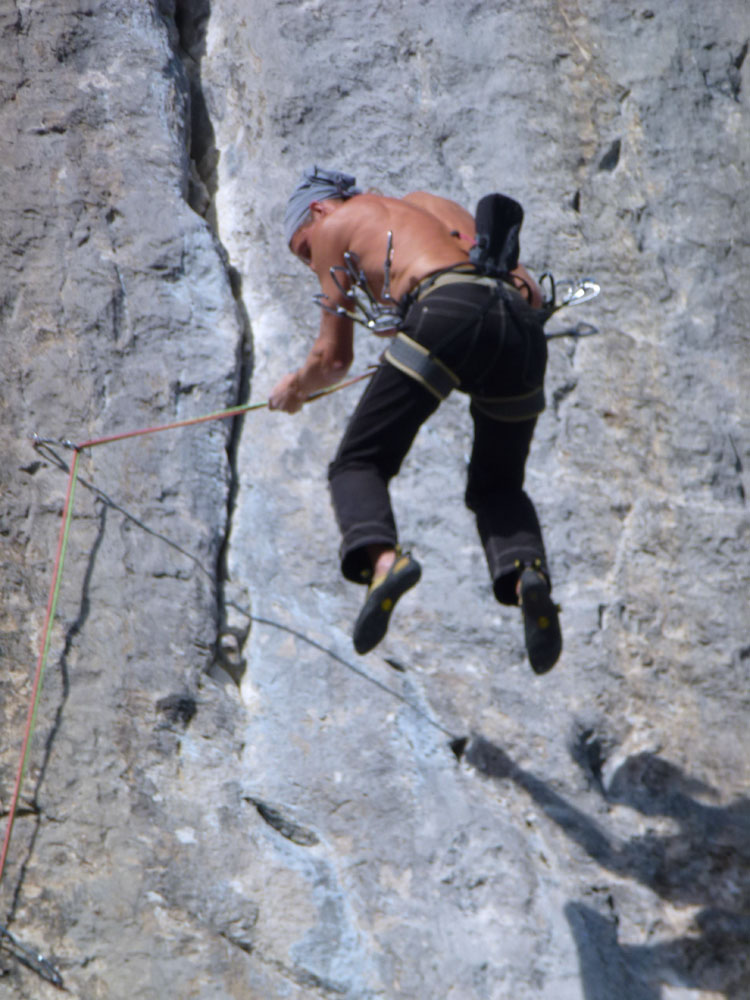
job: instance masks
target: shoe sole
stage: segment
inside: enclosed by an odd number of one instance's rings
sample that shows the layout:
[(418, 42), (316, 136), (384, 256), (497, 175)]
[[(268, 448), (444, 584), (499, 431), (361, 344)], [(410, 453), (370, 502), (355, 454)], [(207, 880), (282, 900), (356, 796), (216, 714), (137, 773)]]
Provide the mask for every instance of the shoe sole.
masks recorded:
[(530, 663), (534, 672), (541, 675), (551, 670), (559, 658), (562, 647), (562, 641), (557, 608), (551, 597), (547, 583), (534, 572), (533, 579), (525, 582), (522, 577), (521, 596), (521, 604), (523, 615), (526, 646)]
[[(354, 628), (353, 637), (354, 649), (361, 655), (370, 651), (383, 639), (387, 631), (390, 617), (396, 603), (403, 594), (417, 583), (421, 576), (421, 569), (416, 560), (410, 558), (408, 564), (401, 570), (392, 575), (388, 575), (367, 597), (361, 610)], [(398, 566), (399, 559), (393, 565)]]

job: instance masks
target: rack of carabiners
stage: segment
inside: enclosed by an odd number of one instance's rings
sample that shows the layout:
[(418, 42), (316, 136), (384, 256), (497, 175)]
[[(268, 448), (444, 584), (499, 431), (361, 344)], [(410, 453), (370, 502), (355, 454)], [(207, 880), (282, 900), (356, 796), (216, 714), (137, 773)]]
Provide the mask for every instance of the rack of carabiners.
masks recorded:
[[(357, 254), (349, 251), (343, 253), (345, 264), (332, 266), (329, 271), (335, 286), (347, 304), (330, 305), (326, 293), (320, 292), (313, 297), (318, 306), (332, 315), (344, 317), (378, 335), (388, 334), (399, 327), (403, 319), (403, 310), (391, 295), (391, 276), (393, 252), (393, 233), (388, 230), (386, 255), (383, 266), (384, 281), (380, 297), (376, 296), (362, 268)], [(601, 287), (594, 279), (587, 277), (576, 281), (566, 279), (557, 283), (550, 272), (544, 272), (539, 280), (543, 295), (542, 311), (549, 317), (562, 308), (579, 305), (590, 301), (600, 294)], [(600, 332), (596, 326), (580, 322), (576, 327), (546, 333), (547, 339), (590, 336)]]

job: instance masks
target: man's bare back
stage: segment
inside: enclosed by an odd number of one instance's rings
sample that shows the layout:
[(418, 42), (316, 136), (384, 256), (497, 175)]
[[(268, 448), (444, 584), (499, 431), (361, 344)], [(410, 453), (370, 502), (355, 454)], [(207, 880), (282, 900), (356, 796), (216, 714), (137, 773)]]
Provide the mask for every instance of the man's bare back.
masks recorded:
[[(398, 199), (370, 194), (363, 194), (344, 202), (333, 200), (317, 203), (321, 216), (310, 225), (299, 230), (292, 242), (292, 250), (309, 263), (318, 276), (323, 291), (335, 300), (340, 294), (330, 276), (330, 267), (342, 264), (344, 251), (356, 254), (375, 295), (381, 298), (388, 243), (388, 232), (392, 232), (391, 295), (398, 300), (431, 272), (468, 262), (468, 251), (441, 216), (421, 203), (407, 199)], [(463, 235), (473, 236), (473, 219), (466, 213)], [(446, 200), (434, 198), (436, 203)]]

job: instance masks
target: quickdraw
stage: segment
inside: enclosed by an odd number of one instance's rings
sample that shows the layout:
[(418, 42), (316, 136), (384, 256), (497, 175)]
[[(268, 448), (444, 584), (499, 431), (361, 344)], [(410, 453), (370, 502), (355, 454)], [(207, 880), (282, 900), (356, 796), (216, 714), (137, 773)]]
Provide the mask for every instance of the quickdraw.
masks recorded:
[(384, 275), (383, 289), (380, 300), (376, 297), (370, 286), (356, 253), (344, 252), (345, 265), (335, 265), (330, 268), (330, 274), (338, 290), (350, 304), (349, 310), (342, 305), (333, 306), (328, 303), (326, 294), (321, 292), (314, 295), (314, 300), (324, 311), (337, 316), (346, 316), (355, 323), (378, 335), (389, 333), (399, 326), (403, 318), (401, 309), (392, 297), (390, 289), (391, 271), (393, 252), (393, 234), (388, 230), (386, 255), (383, 267)]

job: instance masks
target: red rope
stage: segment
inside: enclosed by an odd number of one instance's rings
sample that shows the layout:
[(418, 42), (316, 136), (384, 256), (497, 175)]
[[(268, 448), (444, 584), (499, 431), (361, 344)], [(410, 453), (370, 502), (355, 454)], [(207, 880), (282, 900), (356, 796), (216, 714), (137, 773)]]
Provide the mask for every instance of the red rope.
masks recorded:
[(50, 631), (58, 597), (62, 566), (72, 512), (72, 505), (80, 453), (77, 449), (74, 460), (71, 464), (61, 526), (42, 635), (42, 639), (34, 679), (19, 763), (0, 860), (0, 882), (3, 873), (19, 798), (25, 772), (29, 745), (33, 731), (39, 696), (48, 652)]
[[(71, 465), (61, 527), (54, 566), (41, 642), (24, 733), (21, 755), (9, 812), (0, 861), (0, 879), (1, 883), (26, 768), (29, 746), (33, 733), (40, 692), (50, 643), (50, 634), (59, 592), (70, 524), (72, 518), (75, 487), (81, 451), (101, 445), (169, 430), (191, 426), (210, 421), (225, 419), (268, 406), (268, 400), (253, 404), (246, 404), (198, 417), (106, 436), (71, 445), (75, 453), (74, 459)], [(374, 373), (373, 369), (317, 392), (308, 397), (309, 402), (370, 377)]]
[[(246, 404), (221, 411), (172, 423), (133, 430), (86, 441), (75, 446), (78, 450), (82, 450), (113, 442), (179, 428), (187, 427), (214, 420), (225, 419), (268, 406), (268, 400), (253, 404)], [(338, 390), (349, 386), (371, 376), (375, 371), (368, 371), (314, 393), (307, 398), (307, 402), (313, 401)]]
[(242, 414), (251, 410), (265, 407), (269, 404), (265, 401), (260, 403), (236, 407), (228, 410), (163, 425), (159, 425), (115, 434), (89, 440), (75, 446), (79, 451), (105, 444), (160, 432), (194, 425), (214, 420), (223, 419)]

